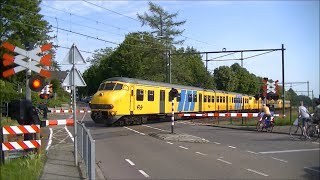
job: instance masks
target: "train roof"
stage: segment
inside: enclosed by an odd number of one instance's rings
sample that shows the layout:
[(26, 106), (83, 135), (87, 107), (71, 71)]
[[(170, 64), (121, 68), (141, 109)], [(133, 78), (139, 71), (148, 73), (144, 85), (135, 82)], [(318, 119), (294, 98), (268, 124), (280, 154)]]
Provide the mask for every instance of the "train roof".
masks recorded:
[(145, 85), (158, 86), (166, 87), (171, 88), (189, 89), (192, 90), (202, 90), (214, 92), (219, 92), (233, 94), (238, 94), (245, 95), (245, 94), (233, 92), (230, 92), (219, 90), (206, 89), (198, 87), (189, 86), (173, 84), (168, 83), (151, 81), (147, 80), (138, 79), (134, 78), (122, 77), (112, 77), (103, 81), (102, 83), (109, 81), (118, 81), (126, 83), (141, 84)]

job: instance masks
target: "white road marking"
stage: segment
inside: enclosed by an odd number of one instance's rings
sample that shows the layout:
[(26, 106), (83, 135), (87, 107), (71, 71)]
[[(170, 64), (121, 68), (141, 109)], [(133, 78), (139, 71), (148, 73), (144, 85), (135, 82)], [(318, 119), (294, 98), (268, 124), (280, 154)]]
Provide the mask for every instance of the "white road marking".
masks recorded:
[(222, 143), (216, 142), (212, 142), (215, 144), (220, 144)]
[(188, 148), (183, 146), (179, 146), (179, 147), (184, 149), (188, 149)]
[(320, 148), (316, 148), (312, 149), (304, 149), (290, 150), (277, 151), (273, 151), (259, 152), (261, 154), (266, 154), (281, 153), (296, 152), (311, 151), (319, 151), (320, 149)]
[(172, 145), (174, 143), (170, 142), (165, 142)]
[(144, 175), (144, 176), (148, 178), (149, 177), (151, 177), (149, 175), (142, 170), (139, 170), (140, 173)]
[(208, 154), (206, 154), (199, 152), (195, 152), (198, 154), (206, 156)]
[(275, 160), (276, 160), (287, 163), (288, 161), (277, 158), (273, 157), (270, 157)]
[(231, 146), (227, 146), (230, 148), (235, 148), (237, 147)]
[(314, 144), (320, 144), (319, 142), (311, 142)]
[(260, 154), (258, 153), (251, 151), (246, 151), (253, 154)]
[(67, 126), (65, 126), (65, 129), (72, 140), (74, 143), (74, 139), (71, 133), (67, 128)]
[(135, 164), (129, 159), (125, 159), (130, 165), (134, 166)]
[(261, 172), (250, 169), (245, 169), (247, 170), (255, 173), (263, 176), (270, 176), (266, 174)]
[(314, 171), (320, 173), (320, 171), (309, 167), (303, 167), (306, 169)]
[(161, 131), (167, 132), (171, 132), (169, 131), (158, 128), (146, 125), (141, 125), (147, 127)]
[(217, 159), (217, 160), (228, 164), (232, 164), (232, 163), (221, 159)]
[(145, 135), (145, 134), (135, 130), (127, 127), (125, 125), (124, 128), (125, 128), (132, 131), (137, 133), (141, 135)]
[(49, 139), (46, 149), (46, 151), (49, 149), (52, 143), (52, 138), (53, 132), (52, 128), (49, 128), (50, 134), (49, 135)]

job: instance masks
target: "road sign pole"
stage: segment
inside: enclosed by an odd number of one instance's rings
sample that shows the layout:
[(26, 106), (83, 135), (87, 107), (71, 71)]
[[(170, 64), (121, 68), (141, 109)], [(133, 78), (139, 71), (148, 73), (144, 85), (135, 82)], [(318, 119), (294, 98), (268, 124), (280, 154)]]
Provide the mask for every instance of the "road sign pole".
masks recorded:
[(74, 128), (74, 149), (75, 161), (75, 165), (78, 166), (78, 159), (77, 152), (78, 154), (77, 145), (77, 127), (76, 110), (76, 94), (75, 77), (75, 48), (73, 43), (72, 52), (72, 83), (73, 91), (72, 89), (73, 97), (73, 110)]

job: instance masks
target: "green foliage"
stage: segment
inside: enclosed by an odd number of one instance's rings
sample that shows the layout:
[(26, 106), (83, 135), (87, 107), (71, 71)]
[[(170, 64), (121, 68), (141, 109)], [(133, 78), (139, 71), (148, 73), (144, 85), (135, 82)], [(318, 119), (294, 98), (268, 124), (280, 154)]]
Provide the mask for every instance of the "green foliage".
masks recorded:
[(185, 24), (186, 20), (182, 21), (174, 21), (173, 19), (177, 17), (178, 13), (177, 12), (172, 14), (166, 11), (161, 7), (151, 2), (149, 2), (149, 8), (150, 14), (147, 14), (146, 12), (142, 15), (137, 14), (138, 19), (141, 21), (142, 25), (143, 26), (147, 24), (148, 25), (155, 31), (151, 32), (156, 36), (160, 37), (161, 40), (163, 44), (166, 44), (171, 46), (173, 44), (181, 44), (185, 41), (184, 40), (176, 41), (174, 43), (174, 38), (182, 34), (184, 30), (177, 30), (176, 27), (180, 26), (184, 24)]
[(11, 160), (0, 166), (1, 172), (0, 179), (17, 179), (22, 180), (39, 179), (41, 173), (44, 166), (44, 160), (45, 156), (41, 154), (33, 154), (31, 153), (26, 156), (21, 158), (16, 158)]

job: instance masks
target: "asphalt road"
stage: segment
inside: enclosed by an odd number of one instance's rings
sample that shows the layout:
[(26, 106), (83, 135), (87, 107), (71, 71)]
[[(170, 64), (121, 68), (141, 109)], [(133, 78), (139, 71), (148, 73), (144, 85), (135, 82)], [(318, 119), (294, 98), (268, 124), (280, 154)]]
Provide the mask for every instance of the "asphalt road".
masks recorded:
[[(208, 143), (199, 143), (172, 141), (163, 140), (150, 136), (151, 133), (161, 133), (170, 132), (171, 122), (153, 123), (142, 125), (123, 127), (106, 127), (102, 125), (95, 124), (91, 119), (89, 113), (83, 117), (82, 115), (77, 116), (78, 120), (82, 120), (90, 130), (93, 137), (96, 141), (96, 161), (105, 179), (320, 179), (320, 148), (319, 142), (305, 141), (293, 141), (287, 134), (264, 133), (199, 125), (195, 125), (187, 121), (177, 121), (174, 128), (175, 133), (189, 134), (195, 136), (208, 140)], [(64, 141), (71, 141), (70, 133), (73, 134), (73, 127), (69, 127), (53, 128), (52, 147)]]
[(96, 159), (106, 179), (141, 179), (145, 178), (158, 179), (262, 179), (319, 179), (320, 169), (319, 161), (320, 157), (319, 142), (303, 141), (292, 141), (287, 134), (264, 133), (197, 125), (193, 125), (186, 121), (181, 121), (177, 122), (174, 129), (176, 133), (180, 133), (189, 134), (209, 140), (209, 143), (197, 143), (170, 141), (166, 141), (149, 136), (150, 133), (157, 133), (166, 131), (170, 131), (170, 122), (124, 127), (106, 127), (94, 124), (89, 118), (85, 120), (86, 126), (90, 128), (92, 136), (96, 141)]

